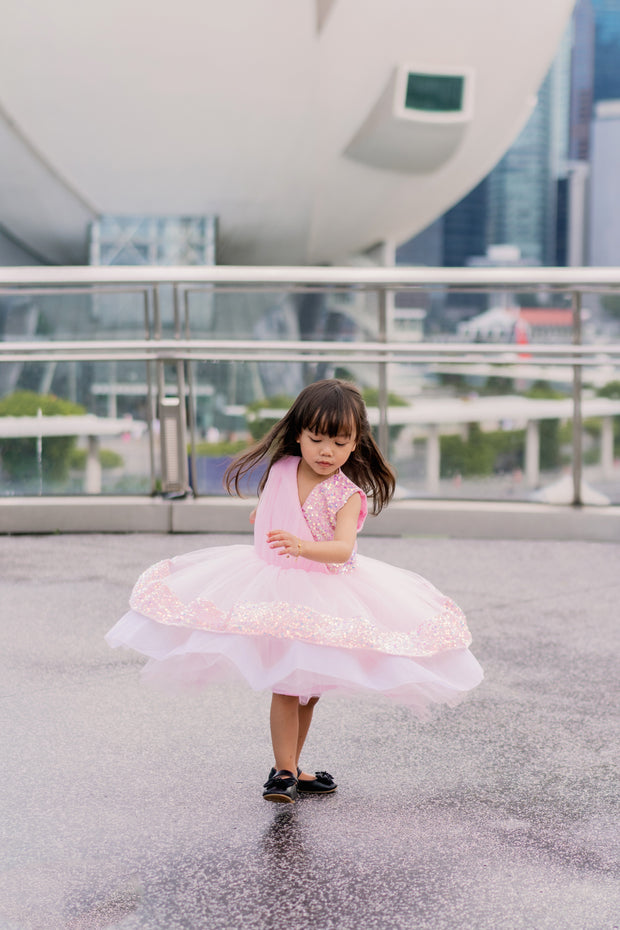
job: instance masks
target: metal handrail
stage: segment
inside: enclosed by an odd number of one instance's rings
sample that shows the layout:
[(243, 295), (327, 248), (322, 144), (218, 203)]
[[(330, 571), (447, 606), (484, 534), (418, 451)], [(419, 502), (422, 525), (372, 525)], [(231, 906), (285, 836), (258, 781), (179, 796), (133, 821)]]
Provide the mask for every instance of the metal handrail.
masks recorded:
[(552, 363), (558, 366), (591, 366), (620, 359), (620, 344), (574, 345), (535, 345), (517, 346), (513, 343), (480, 344), (462, 343), (343, 342), (232, 340), (179, 339), (168, 340), (130, 340), (22, 341), (16, 340), (0, 342), (0, 361), (90, 361), (101, 360), (146, 361), (175, 361), (179, 360), (236, 361), (250, 359), (254, 361), (306, 361), (413, 362), (436, 363), (458, 359), (459, 364), (478, 364), (481, 359), (491, 363), (508, 365), (523, 363), (524, 357), (536, 357), (536, 364)]
[[(581, 307), (584, 293), (620, 293), (620, 268), (437, 268), (201, 266), (186, 267), (82, 266), (58, 267), (0, 268), (0, 297), (34, 297), (47, 295), (140, 293), (144, 300), (145, 335), (143, 339), (10, 340), (0, 343), (0, 362), (56, 361), (146, 361), (150, 411), (156, 380), (161, 397), (164, 392), (164, 365), (171, 362), (176, 366), (179, 396), (186, 396), (185, 363), (194, 361), (319, 362), (365, 362), (379, 365), (380, 444), (387, 448), (387, 370), (391, 363), (476, 365), (482, 362), (497, 366), (550, 365), (573, 370), (573, 417), (578, 426), (581, 419), (582, 370), (599, 365), (617, 366), (620, 361), (620, 343), (582, 344)], [(399, 290), (430, 291), (434, 289), (482, 292), (502, 290), (560, 292), (570, 298), (573, 312), (572, 344), (534, 344), (395, 341), (389, 338), (385, 295)], [(244, 291), (294, 293), (313, 291), (332, 292), (343, 289), (349, 292), (377, 292), (377, 337), (368, 341), (191, 339), (187, 295), (197, 290), (209, 293)], [(161, 338), (160, 285), (172, 285), (175, 338)], [(582, 467), (581, 435), (575, 435), (573, 451), (574, 503), (579, 504)], [(191, 365), (187, 367), (189, 393), (193, 394)], [(180, 317), (184, 306), (185, 325)]]
[(310, 285), (318, 287), (353, 286), (368, 288), (448, 287), (452, 288), (497, 289), (502, 287), (518, 290), (524, 287), (544, 288), (568, 291), (620, 288), (620, 267), (593, 267), (561, 268), (551, 267), (447, 268), (399, 266), (395, 267), (235, 266), (84, 266), (0, 267), (0, 288), (7, 287), (55, 285), (65, 287), (76, 285), (117, 285), (192, 284), (267, 286)]
[(284, 355), (290, 351), (347, 352), (363, 351), (387, 353), (397, 356), (454, 355), (488, 356), (493, 355), (520, 357), (527, 355), (558, 356), (573, 359), (583, 356), (595, 358), (603, 356), (610, 357), (620, 356), (620, 343), (573, 344), (567, 343), (541, 344), (436, 342), (374, 341), (269, 340), (247, 339), (207, 339), (178, 337), (174, 339), (141, 339), (117, 340), (113, 339), (71, 340), (25, 340), (15, 339), (0, 343), (0, 354), (16, 350), (28, 354), (36, 354), (42, 350), (62, 352), (68, 351), (89, 352), (94, 346), (103, 351), (147, 351), (159, 352), (178, 351), (192, 353), (199, 351), (225, 352), (234, 350), (246, 354), (259, 347), (272, 351), (281, 351)]

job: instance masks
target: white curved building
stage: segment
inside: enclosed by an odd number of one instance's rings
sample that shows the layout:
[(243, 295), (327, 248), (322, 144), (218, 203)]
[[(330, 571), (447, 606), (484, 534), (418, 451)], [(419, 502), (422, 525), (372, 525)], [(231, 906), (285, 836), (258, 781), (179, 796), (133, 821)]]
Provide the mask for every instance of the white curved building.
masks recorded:
[(329, 0), (176, 0), (107, 0), (99, 5), (65, 0), (7, 0), (2, 9), (0, 49), (0, 231), (4, 231), (4, 263), (13, 261), (7, 243), (20, 244), (41, 261), (68, 264), (86, 262), (87, 226), (100, 214), (217, 215), (219, 224), (218, 261), (225, 263), (319, 264), (340, 262), (384, 239), (406, 240), (463, 196), (499, 159), (525, 122), (570, 14), (574, 0)]

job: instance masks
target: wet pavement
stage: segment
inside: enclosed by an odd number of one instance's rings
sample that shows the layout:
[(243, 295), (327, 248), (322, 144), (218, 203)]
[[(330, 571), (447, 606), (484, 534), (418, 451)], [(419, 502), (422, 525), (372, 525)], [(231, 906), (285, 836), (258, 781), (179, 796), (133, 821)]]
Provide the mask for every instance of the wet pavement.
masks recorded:
[(485, 668), (486, 681), (459, 707), (422, 724), (405, 710), (374, 698), (356, 700), (328, 697), (319, 704), (303, 760), (306, 768), (330, 770), (341, 786), (333, 796), (303, 798), (293, 807), (265, 804), (260, 795), (270, 764), (267, 697), (239, 687), (215, 687), (198, 697), (172, 697), (145, 689), (137, 680), (141, 660), (127, 652), (109, 650), (101, 637), (124, 610), (130, 588), (138, 573), (154, 560), (202, 546), (244, 540), (233, 536), (89, 535), (0, 538), (1, 762), (0, 930), (115, 928), (138, 930), (268, 930), (287, 927), (303, 930), (612, 930), (620, 927), (618, 733), (620, 545), (611, 543), (362, 538), (360, 551), (421, 572), (466, 608), (474, 637), (473, 650)]

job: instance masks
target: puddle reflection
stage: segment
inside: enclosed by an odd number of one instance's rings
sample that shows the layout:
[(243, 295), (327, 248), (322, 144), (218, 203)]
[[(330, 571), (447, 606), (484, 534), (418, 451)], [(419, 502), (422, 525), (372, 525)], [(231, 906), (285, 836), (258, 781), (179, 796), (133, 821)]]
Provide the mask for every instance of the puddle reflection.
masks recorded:
[(263, 865), (288, 866), (297, 866), (305, 864), (307, 860), (307, 851), (304, 844), (304, 829), (298, 818), (299, 812), (294, 805), (288, 805), (283, 809), (276, 810), (272, 820), (263, 833), (260, 843), (260, 849), (264, 857)]

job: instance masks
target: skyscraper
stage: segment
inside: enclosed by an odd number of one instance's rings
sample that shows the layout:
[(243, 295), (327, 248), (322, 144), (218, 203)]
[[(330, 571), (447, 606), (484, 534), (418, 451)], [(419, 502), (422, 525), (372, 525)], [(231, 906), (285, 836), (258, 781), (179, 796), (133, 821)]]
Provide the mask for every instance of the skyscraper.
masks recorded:
[(553, 64), (539, 90), (536, 105), (522, 131), (496, 167), (464, 198), (444, 215), (443, 266), (463, 266), (474, 257), (485, 255), (489, 247), (498, 244), (508, 244), (519, 248), (523, 261), (535, 264), (556, 264), (557, 212), (558, 182), (568, 158), (568, 136), (570, 93), (571, 28), (565, 31)]
[(488, 228), (487, 235), (489, 244), (504, 243), (518, 246), (523, 257), (532, 263), (545, 264), (548, 215), (550, 204), (549, 190), (550, 180), (549, 147), (550, 103), (550, 81), (548, 76), (544, 81), (538, 96), (538, 103), (526, 125), (515, 142), (489, 176)]
[(592, 0), (592, 6), (594, 11), (596, 36), (595, 41), (594, 96), (594, 102), (607, 100), (620, 99), (620, 0)]
[(487, 246), (487, 222), (489, 186), (488, 178), (485, 178), (456, 205), (444, 215), (443, 266), (462, 267), (473, 256), (485, 254)]
[(573, 22), (573, 42), (571, 62), (570, 116), (569, 133), (569, 159), (582, 161), (588, 159), (590, 147), (590, 131), (592, 116), (595, 60), (595, 19), (591, 0), (578, 0), (574, 11)]
[(592, 137), (592, 173), (590, 207), (590, 262), (594, 265), (620, 265), (620, 177), (618, 173), (618, 153), (620, 146), (620, 100), (600, 101), (596, 106)]

